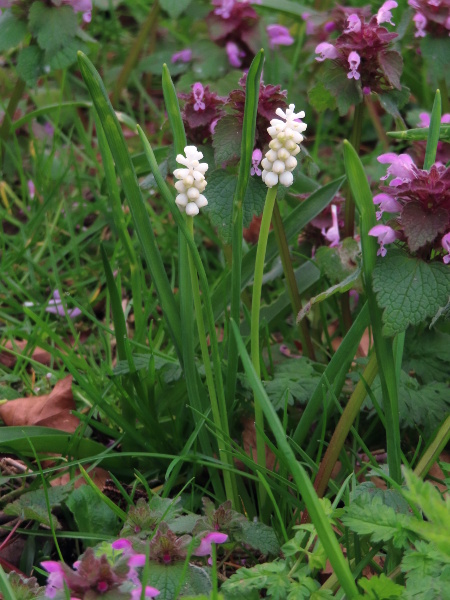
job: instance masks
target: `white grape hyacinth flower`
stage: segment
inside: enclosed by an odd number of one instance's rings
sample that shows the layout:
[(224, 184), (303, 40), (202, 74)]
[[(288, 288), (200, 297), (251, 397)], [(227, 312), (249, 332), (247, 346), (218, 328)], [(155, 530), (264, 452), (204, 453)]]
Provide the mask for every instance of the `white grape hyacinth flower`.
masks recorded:
[(177, 162), (186, 167), (176, 169), (173, 174), (178, 181), (175, 183), (175, 187), (178, 192), (175, 201), (182, 212), (185, 211), (188, 216), (195, 216), (199, 213), (199, 209), (207, 205), (208, 201), (202, 193), (205, 189), (207, 183), (205, 179), (205, 173), (208, 168), (208, 164), (198, 162), (203, 158), (203, 154), (194, 146), (186, 146), (184, 149), (186, 156), (179, 154), (176, 158)]
[(297, 160), (295, 157), (300, 151), (299, 145), (303, 140), (301, 133), (306, 130), (307, 125), (296, 120), (306, 117), (304, 111), (295, 114), (295, 105), (291, 103), (285, 112), (280, 108), (276, 109), (276, 114), (284, 120), (278, 119), (273, 119), (270, 121), (271, 125), (267, 130), (272, 139), (269, 145), (269, 149), (261, 163), (263, 169), (261, 177), (267, 187), (271, 188), (279, 183), (287, 187), (291, 186), (293, 182), (293, 177), (292, 172), (297, 165)]

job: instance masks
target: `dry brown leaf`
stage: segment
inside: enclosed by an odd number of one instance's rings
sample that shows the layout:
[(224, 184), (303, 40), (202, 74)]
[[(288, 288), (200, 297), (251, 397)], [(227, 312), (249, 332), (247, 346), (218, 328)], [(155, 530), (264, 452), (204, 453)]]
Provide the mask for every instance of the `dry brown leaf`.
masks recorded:
[[(251, 418), (243, 420), (243, 424), (244, 428), (242, 434), (242, 438), (243, 448), (246, 453), (253, 458), (254, 461), (257, 461), (256, 444), (256, 430), (254, 421)], [(273, 471), (277, 460), (274, 454), (266, 444), (265, 448), (266, 468)], [(242, 468), (246, 468), (242, 464), (241, 462)]]
[(75, 405), (71, 388), (73, 376), (69, 375), (57, 383), (51, 393), (46, 395), (26, 397), (12, 400), (0, 406), (0, 416), (7, 426), (40, 426), (49, 427), (72, 433), (76, 430), (79, 424), (78, 418), (71, 414), (71, 410), (75, 409)]
[[(8, 368), (13, 368), (18, 359), (18, 357), (7, 351), (12, 349), (16, 352), (23, 352), (29, 343), (25, 340), (14, 340), (14, 342), (9, 340), (0, 347), (0, 363), (4, 365)], [(36, 347), (31, 354), (32, 359), (44, 365), (50, 365), (52, 358), (50, 353), (40, 347)]]
[[(96, 467), (90, 470), (87, 464), (86, 469), (90, 477), (94, 483), (100, 490), (104, 489), (106, 481), (110, 479), (111, 476), (108, 471), (99, 467)], [(54, 486), (65, 485), (75, 478), (76, 478), (74, 487), (78, 488), (86, 483), (83, 477), (79, 477), (81, 472), (77, 469), (74, 474), (66, 472), (61, 476), (51, 480), (51, 485)]]

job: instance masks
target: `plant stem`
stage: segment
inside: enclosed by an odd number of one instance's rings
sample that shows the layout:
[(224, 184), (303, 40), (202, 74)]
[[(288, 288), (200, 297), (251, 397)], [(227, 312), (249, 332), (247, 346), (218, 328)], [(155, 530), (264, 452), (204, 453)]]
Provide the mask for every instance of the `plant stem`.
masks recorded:
[[(229, 430), (228, 426), (227, 415), (222, 413), (222, 415), (217, 396), (208, 348), (201, 301), (197, 270), (195, 266), (191, 251), (187, 249), (188, 253), (189, 267), (196, 319), (200, 344), (211, 406), (212, 413), (218, 439), (219, 458), (228, 467), (232, 467), (232, 462), (231, 455), (225, 451), (225, 445), (229, 436)], [(223, 471), (224, 477), (225, 492), (228, 499), (232, 501), (235, 507), (237, 506), (237, 494), (234, 479), (230, 470), (226, 467)], [(193, 217), (187, 217), (187, 226), (190, 234), (193, 239)]]
[(26, 88), (25, 82), (20, 78), (17, 80), (7, 106), (4, 116), (2, 124), (0, 128), (0, 168), (2, 168), (4, 157), (6, 154), (6, 145), (10, 132), (14, 114)]
[[(299, 313), (302, 308), (302, 303), (298, 289), (285, 232), (279, 207), (275, 202), (272, 218), (272, 222), (277, 243), (282, 263), (290, 300), (294, 313), (294, 317)], [(299, 332), (303, 350), (311, 360), (315, 360), (315, 355), (313, 343), (309, 331), (307, 319), (302, 319), (299, 324)]]
[(450, 438), (450, 415), (440, 427), (434, 439), (424, 453), (414, 470), (414, 473), (421, 478), (424, 478), (447, 444)]
[[(262, 283), (266, 250), (271, 221), (277, 192), (277, 185), (272, 188), (268, 188), (261, 224), (256, 256), (252, 297), (251, 326), (251, 355), (252, 363), (258, 377), (260, 377), (260, 337), (259, 333), (260, 327), (260, 314)], [(262, 407), (256, 395), (254, 399), (255, 407), (255, 416), (257, 460), (259, 467), (264, 469), (266, 464), (265, 457), (265, 444), (263, 435), (264, 427), (264, 416)], [(264, 488), (260, 484), (260, 498), (264, 497)]]
[(366, 107), (378, 136), (384, 150), (387, 152), (389, 148), (390, 144), (389, 139), (387, 135), (381, 122), (375, 106), (373, 102), (369, 96), (365, 96), (365, 103)]
[(362, 404), (367, 394), (367, 388), (365, 384), (370, 387), (372, 384), (378, 371), (378, 366), (375, 352), (373, 352), (365, 369), (342, 414), (336, 427), (317, 474), (314, 483), (314, 487), (320, 499), (325, 493), (332, 470), (337, 461), (346, 439), (354, 421), (360, 410)]
[(441, 90), (442, 98), (442, 113), (446, 113), (450, 112), (450, 98), (445, 77), (443, 77), (443, 78), (439, 80), (439, 89)]
[(156, 26), (159, 9), (159, 5), (158, 0), (155, 0), (151, 10), (149, 12), (140, 30), (136, 39), (129, 52), (126, 60), (118, 77), (116, 85), (112, 97), (113, 104), (117, 104), (123, 89), (125, 87), (131, 72), (137, 61), (141, 50), (144, 44), (147, 40), (153, 28)]
[[(350, 138), (350, 142), (358, 154), (361, 140), (362, 127), (364, 112), (364, 103), (360, 102), (359, 104), (355, 105), (353, 125)], [(347, 185), (347, 190), (345, 207), (344, 239), (346, 237), (353, 237), (354, 233), (355, 207), (355, 202)]]

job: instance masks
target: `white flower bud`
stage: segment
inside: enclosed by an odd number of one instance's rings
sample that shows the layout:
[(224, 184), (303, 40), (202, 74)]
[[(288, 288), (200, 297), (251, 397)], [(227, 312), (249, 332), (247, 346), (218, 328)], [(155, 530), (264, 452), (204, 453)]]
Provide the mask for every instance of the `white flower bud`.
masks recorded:
[(292, 171), (297, 165), (297, 161), (294, 156), (289, 156), (285, 162), (286, 170), (288, 171)]
[(266, 157), (261, 161), (261, 165), (263, 168), (264, 169), (268, 171), (272, 170), (272, 165), (273, 163)]
[(277, 174), (279, 174), (285, 171), (286, 167), (284, 162), (280, 160), (276, 160), (273, 164), (272, 169), (273, 172)]
[(288, 187), (292, 185), (293, 181), (293, 177), (292, 172), (286, 171), (280, 175), (279, 179), (280, 183), (286, 187)]
[(173, 174), (175, 178), (179, 180), (175, 184), (175, 188), (179, 193), (176, 197), (175, 201), (181, 211), (185, 211), (188, 216), (195, 216), (199, 213), (199, 209), (207, 205), (208, 201), (202, 193), (205, 190), (207, 183), (205, 179), (205, 174), (208, 168), (207, 163), (198, 162), (203, 158), (203, 154), (197, 150), (196, 146), (186, 146), (184, 149), (186, 156), (179, 154), (176, 158), (177, 162), (185, 166), (186, 168), (175, 169)]
[(272, 172), (267, 172), (266, 177), (265, 175), (264, 183), (270, 188), (274, 186), (278, 183), (278, 175)]
[(271, 149), (271, 150), (268, 151), (265, 156), (267, 160), (273, 163), (278, 157), (276, 151)]

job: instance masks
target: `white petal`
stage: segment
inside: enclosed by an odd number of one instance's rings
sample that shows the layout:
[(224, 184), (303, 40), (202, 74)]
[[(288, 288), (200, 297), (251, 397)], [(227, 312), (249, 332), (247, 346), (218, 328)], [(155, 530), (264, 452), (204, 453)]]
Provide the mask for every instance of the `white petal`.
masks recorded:
[(182, 193), (184, 194), (181, 194), (177, 195), (175, 200), (176, 204), (180, 207), (184, 207), (186, 206), (188, 202), (188, 198), (186, 194)]
[(175, 183), (175, 187), (178, 192), (182, 193), (186, 192), (186, 188), (183, 182), (184, 181), (178, 181)]
[(207, 205), (209, 203), (204, 195), (200, 195), (198, 199), (196, 200), (196, 204), (198, 208), (201, 208)]
[(264, 180), (264, 183), (270, 188), (274, 186), (278, 183), (278, 176), (277, 174), (272, 172), (268, 172)]
[(187, 204), (186, 209), (186, 214), (189, 216), (196, 216), (198, 213), (199, 215), (199, 209), (196, 203), (195, 202), (191, 202)]
[(275, 150), (271, 149), (266, 153), (265, 157), (267, 160), (273, 163), (277, 158), (277, 153)]
[(278, 160), (274, 162), (272, 168), (273, 173), (280, 174), (284, 172), (286, 168), (285, 165), (284, 161)]
[(289, 157), (285, 162), (286, 170), (291, 171), (297, 166), (297, 161), (294, 156), (289, 156)]
[(268, 158), (264, 158), (261, 162), (261, 165), (265, 170), (270, 171), (272, 170), (272, 163)]
[(291, 172), (285, 171), (287, 172), (282, 173), (279, 178), (281, 184), (287, 187), (291, 186), (293, 182), (293, 176)]

